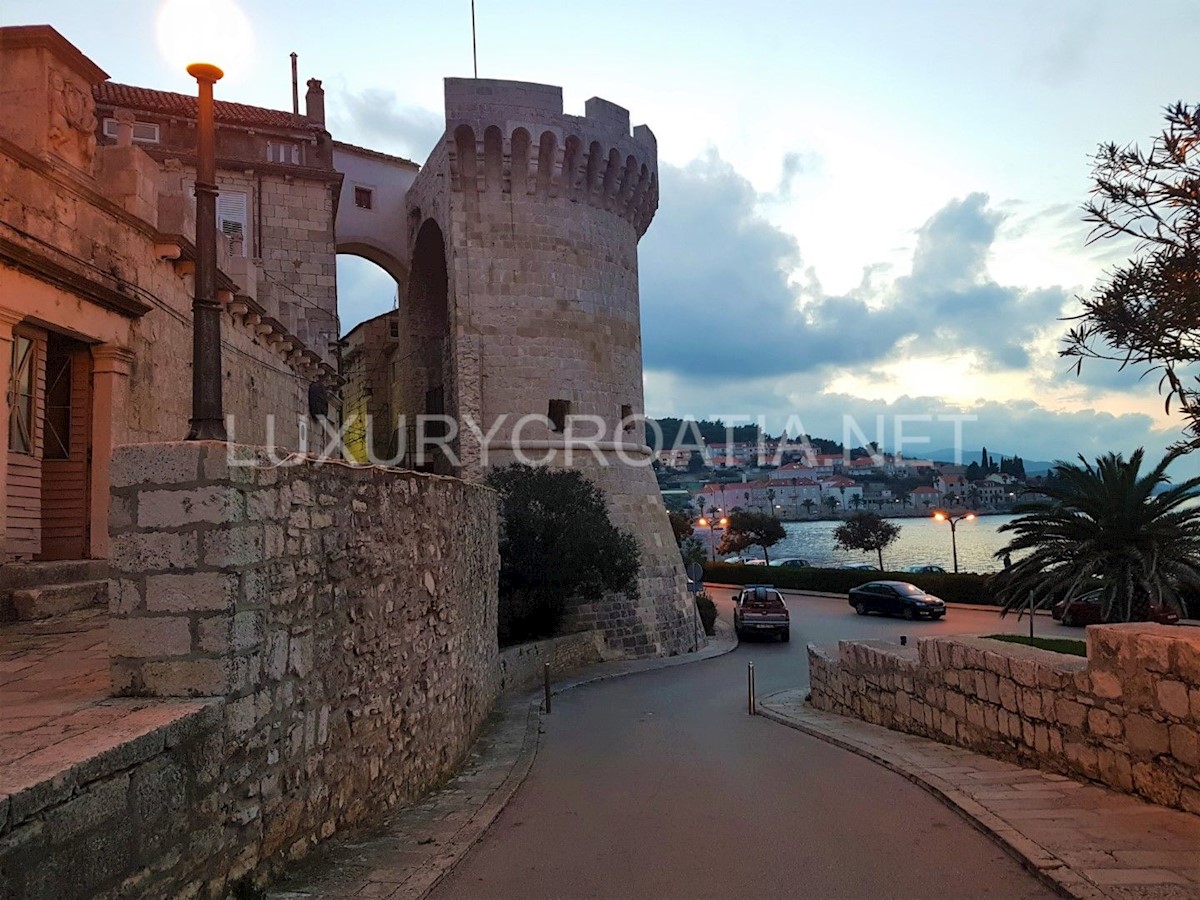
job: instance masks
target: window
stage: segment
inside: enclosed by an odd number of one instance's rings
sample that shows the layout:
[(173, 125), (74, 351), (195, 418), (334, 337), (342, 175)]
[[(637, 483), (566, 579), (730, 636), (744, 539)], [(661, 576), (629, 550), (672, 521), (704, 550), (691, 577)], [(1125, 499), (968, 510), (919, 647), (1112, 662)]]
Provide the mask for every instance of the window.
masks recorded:
[(632, 431), (636, 425), (632, 420), (633, 412), (631, 404), (622, 404), (620, 408), (620, 416), (623, 426), (623, 431)]
[(570, 401), (561, 399), (553, 399), (549, 401), (548, 416), (551, 424), (550, 427), (552, 431), (561, 432), (565, 431), (566, 421), (570, 414)]
[(247, 196), (246, 192), (220, 190), (217, 202), (217, 221), (218, 231), (227, 238), (241, 238), (241, 256), (246, 254), (245, 240), (247, 229)]
[(269, 141), (267, 145), (267, 158), (269, 162), (275, 163), (296, 165), (300, 164), (300, 147), (297, 143)]
[(393, 315), (389, 320), (389, 335), (391, 339), (399, 339), (399, 322), (397, 316)]
[[(144, 143), (160, 143), (160, 127), (157, 123), (136, 121), (133, 124), (133, 141)], [(105, 137), (117, 139), (119, 130), (119, 124), (115, 118), (104, 118), (103, 123), (103, 133)]]
[(36, 361), (36, 347), (33, 339), (14, 332), (13, 339), (8, 397), (9, 411), (9, 447), (10, 451), (33, 454), (34, 373)]
[(355, 206), (359, 208), (369, 210), (373, 209), (373, 191), (369, 188), (355, 186), (354, 191), (354, 198)]

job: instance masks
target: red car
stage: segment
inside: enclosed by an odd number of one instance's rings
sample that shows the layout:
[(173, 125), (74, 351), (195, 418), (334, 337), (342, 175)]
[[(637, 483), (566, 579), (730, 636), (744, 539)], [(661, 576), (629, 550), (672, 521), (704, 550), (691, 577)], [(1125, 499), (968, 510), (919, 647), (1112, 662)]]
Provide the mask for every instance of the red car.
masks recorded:
[[(1103, 624), (1101, 591), (1092, 591), (1069, 600), (1058, 601), (1052, 608), (1052, 617), (1067, 626), (1084, 626), (1094, 624)], [(1179, 617), (1177, 613), (1167, 607), (1153, 606), (1150, 613), (1150, 620), (1156, 623), (1173, 625), (1178, 623)]]

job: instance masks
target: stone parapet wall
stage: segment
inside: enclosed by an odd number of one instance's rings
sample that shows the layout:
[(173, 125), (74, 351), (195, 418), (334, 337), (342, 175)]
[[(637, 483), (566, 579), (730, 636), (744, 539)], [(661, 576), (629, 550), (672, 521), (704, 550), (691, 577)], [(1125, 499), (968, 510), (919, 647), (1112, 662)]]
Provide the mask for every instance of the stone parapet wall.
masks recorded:
[(544, 640), (526, 643), (506, 648), (500, 652), (498, 661), (501, 693), (509, 694), (531, 689), (543, 684), (545, 665), (549, 664), (552, 680), (602, 661), (603, 634), (595, 631), (585, 631)]
[(219, 830), (202, 850), (189, 849), (146, 890), (172, 895), (190, 878), (218, 890), (228, 879), (266, 871), (304, 854), (322, 839), (420, 795), (455, 768), (468, 749), (499, 690), (496, 638), (497, 505), (490, 489), (453, 479), (300, 458), (295, 465), (271, 468), (256, 449), (212, 442), (123, 446), (112, 461), (112, 686), (121, 695), (168, 697), (209, 695), (223, 699), (223, 719), (211, 751), (220, 759), (220, 775), (202, 805), (215, 805)]
[(1163, 805), (1200, 813), (1200, 629), (1131, 623), (1087, 628), (1088, 659), (983, 638), (922, 638), (914, 649), (881, 642), (840, 642), (836, 652), (809, 645), (811, 704), (818, 709), (856, 717), (879, 725), (966, 747), (996, 757), (1095, 781)]

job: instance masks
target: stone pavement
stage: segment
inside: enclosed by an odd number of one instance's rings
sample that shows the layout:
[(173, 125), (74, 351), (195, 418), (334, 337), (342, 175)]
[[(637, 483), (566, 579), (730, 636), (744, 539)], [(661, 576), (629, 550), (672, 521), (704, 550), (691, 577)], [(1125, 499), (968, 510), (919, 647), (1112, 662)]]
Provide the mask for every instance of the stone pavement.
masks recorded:
[[(317, 898), (387, 898), (391, 900), (412, 900), (425, 896), (479, 840), (522, 783), (534, 763), (540, 730), (542, 696), (541, 691), (501, 700), (458, 774), (444, 786), (415, 805), (393, 812), (380, 827), (333, 841), (296, 866), (266, 893), (271, 900), (313, 900)], [(718, 619), (718, 633), (701, 652), (668, 658), (599, 664), (551, 687), (554, 694), (600, 680), (697, 662), (727, 653), (738, 646), (730, 625)]]
[(0, 625), (0, 830), (4, 826), (6, 809), (10, 799), (37, 789), (37, 804), (48, 805), (60, 794), (71, 795), (73, 770), (90, 760), (97, 769), (99, 758), (136, 739), (189, 716), (206, 705), (202, 702), (111, 698), (107, 636), (108, 612), (104, 609), (87, 609), (43, 620)]
[(1148, 803), (1132, 796), (1058, 775), (1020, 767), (955, 747), (811, 708), (804, 702), (805, 691), (789, 689), (759, 700), (758, 710), (764, 716), (872, 759), (933, 793), (998, 842), (1059, 891), (1071, 897), (1163, 900), (1200, 897), (1200, 817)]

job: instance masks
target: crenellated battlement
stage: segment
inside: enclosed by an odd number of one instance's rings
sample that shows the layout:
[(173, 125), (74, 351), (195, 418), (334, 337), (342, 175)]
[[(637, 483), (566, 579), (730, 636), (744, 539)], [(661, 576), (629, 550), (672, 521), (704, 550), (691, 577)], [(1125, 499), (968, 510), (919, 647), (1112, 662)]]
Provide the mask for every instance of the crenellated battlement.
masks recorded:
[(498, 192), (546, 197), (562, 197), (611, 211), (633, 224), (639, 237), (646, 231), (658, 207), (657, 145), (653, 132), (643, 124), (631, 130), (628, 110), (598, 97), (586, 101), (584, 116), (564, 115), (560, 87), (519, 82), (452, 78), (445, 80), (446, 132), (452, 191), (468, 193)]

